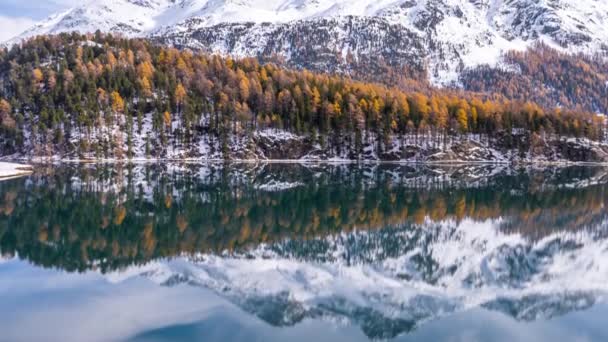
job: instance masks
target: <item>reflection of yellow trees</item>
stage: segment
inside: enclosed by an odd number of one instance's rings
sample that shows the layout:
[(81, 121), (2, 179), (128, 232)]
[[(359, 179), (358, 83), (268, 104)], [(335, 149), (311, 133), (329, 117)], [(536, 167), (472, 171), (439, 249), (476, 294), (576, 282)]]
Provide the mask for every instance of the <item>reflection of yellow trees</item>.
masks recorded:
[(312, 220), (311, 225), (312, 229), (305, 229), (304, 231), (306, 232), (317, 231), (320, 226), (320, 218), (317, 213), (315, 209), (312, 213)]
[(466, 199), (463, 194), (463, 196), (458, 199), (455, 205), (455, 216), (458, 220), (462, 220), (465, 216), (466, 210)]
[(14, 203), (12, 202), (6, 202), (8, 203), (4, 203), (0, 208), (0, 212), (6, 216), (10, 216), (13, 212), (14, 208)]
[(467, 213), (466, 216), (470, 217), (474, 216), (476, 209), (476, 201), (474, 200), (470, 200), (466, 205), (467, 209)]
[(104, 215), (101, 220), (101, 226), (100, 224), (101, 229), (105, 229), (110, 225), (110, 221), (109, 217)]
[(193, 253), (197, 252), (196, 245), (196, 235), (191, 234), (191, 231), (186, 231), (180, 240), (179, 239), (178, 250), (182, 253)]
[(399, 223), (397, 222), (407, 222), (407, 220), (409, 216), (409, 211), (407, 207), (403, 207), (401, 211), (397, 212), (395, 219), (395, 222), (391, 223), (394, 225)]
[(416, 209), (413, 215), (413, 219), (414, 223), (419, 224), (423, 224), (426, 217), (426, 210), (423, 208), (419, 208), (417, 209)]
[(222, 215), (222, 217), (221, 221), (220, 221), (222, 225), (225, 225), (229, 223), (231, 218), (229, 215)]
[(185, 216), (181, 214), (177, 216), (176, 221), (176, 225), (180, 233), (184, 233), (184, 232), (188, 227), (188, 222)]
[(248, 212), (249, 208), (247, 207), (244, 207), (240, 208), (235, 208), (234, 212), (233, 213), (233, 217), (244, 217), (248, 215)]
[(3, 201), (0, 205), (0, 213), (4, 214), (5, 216), (9, 216), (13, 213), (15, 206), (14, 202), (17, 196), (17, 193), (13, 191), (9, 191), (5, 193), (3, 197)]
[[(156, 213), (154, 219), (143, 223), (137, 220), (136, 214), (129, 221), (128, 230), (142, 228), (141, 252), (138, 252), (138, 244), (131, 241), (114, 241), (110, 244), (93, 243), (87, 248), (96, 249), (111, 248), (113, 256), (119, 249), (122, 256), (151, 255), (171, 255), (180, 252), (233, 250), (238, 247), (295, 236), (308, 238), (339, 231), (352, 231), (356, 229), (369, 229), (400, 225), (408, 222), (424, 224), (425, 220), (438, 221), (453, 219), (460, 221), (465, 218), (477, 220), (507, 216), (515, 218), (523, 228), (525, 222), (533, 222), (546, 214), (556, 215), (575, 208), (586, 208), (590, 214), (601, 214), (603, 201), (595, 198), (592, 192), (585, 201), (583, 197), (573, 201), (570, 196), (553, 198), (556, 202), (547, 204), (523, 203), (518, 199), (495, 197), (482, 202), (472, 193), (465, 191), (425, 194), (396, 189), (390, 190), (383, 189), (384, 196), (377, 201), (367, 202), (364, 195), (346, 199), (338, 198), (332, 199), (325, 205), (317, 205), (312, 201), (309, 206), (299, 203), (288, 195), (276, 194), (259, 194), (253, 202), (246, 196), (231, 199), (215, 210), (213, 204), (204, 203), (194, 206), (187, 204), (194, 197), (180, 197), (178, 205), (166, 206), (168, 196), (162, 196), (164, 209)], [(114, 220), (110, 223), (102, 218), (102, 226), (121, 226), (129, 215), (128, 204), (116, 208)], [(168, 230), (162, 228), (170, 225), (180, 234), (174, 245), (165, 245), (173, 239), (158, 239), (158, 234), (167, 235)], [(583, 225), (587, 219), (583, 214), (579, 219), (573, 220), (576, 225)], [(59, 234), (54, 233), (51, 238), (58, 239)], [(310, 198), (316, 198), (313, 191)], [(260, 200), (264, 195), (269, 198)]]
[(48, 241), (48, 229), (46, 225), (41, 225), (38, 232), (38, 241), (43, 243)]
[(90, 260), (88, 251), (89, 247), (89, 241), (83, 241), (80, 246), (80, 250), (81, 258), (85, 263), (89, 263)]
[(280, 227), (285, 228), (289, 228), (291, 225), (293, 221), (289, 217), (283, 216), (281, 216), (277, 218), (276, 224)]
[(107, 241), (103, 239), (99, 238), (98, 238), (93, 241), (92, 241), (91, 245), (93, 248), (98, 250), (103, 249), (107, 246)]
[(444, 199), (443, 198), (439, 198), (434, 204), (434, 205), (431, 209), (430, 215), (429, 215), (431, 220), (436, 221), (440, 220), (441, 218), (446, 216), (447, 214), (447, 206)]
[(340, 215), (340, 208), (338, 207), (334, 207), (336, 208), (329, 208), (327, 214), (328, 217), (331, 218), (338, 219)]
[(78, 232), (76, 232), (71, 226), (68, 230), (68, 241), (72, 243), (78, 240), (79, 239)]
[(56, 223), (53, 227), (52, 232), (53, 236), (53, 240), (55, 241), (59, 240), (61, 233), (61, 227), (57, 224)]
[[(38, 194), (50, 190), (40, 189), (29, 189), (17, 192), (4, 191), (3, 206), (9, 200), (16, 205), (10, 217), (0, 215), (0, 243), (16, 242), (9, 247), (0, 244), (0, 249), (27, 255), (23, 248), (32, 249), (30, 258), (40, 258), (47, 253), (57, 253), (71, 268), (88, 260), (120, 260), (124, 263), (135, 260), (144, 261), (157, 257), (171, 257), (183, 252), (191, 253), (239, 249), (265, 242), (281, 241), (286, 238), (313, 238), (336, 233), (404, 225), (412, 223), (421, 225), (428, 221), (461, 220), (466, 218), (479, 221), (506, 217), (504, 228), (531, 236), (541, 235), (558, 229), (575, 229), (593, 224), (597, 218), (607, 216), (605, 208), (608, 203), (601, 185), (576, 190), (542, 189), (521, 195), (499, 190), (495, 187), (475, 189), (418, 190), (399, 187), (340, 188), (328, 195), (326, 187), (317, 185), (270, 193), (245, 188), (241, 191), (220, 191), (212, 188), (213, 196), (201, 196), (199, 191), (163, 185), (154, 190), (153, 203), (142, 201), (137, 192), (101, 195), (93, 191), (62, 195), (62, 201), (48, 200)], [(8, 230), (15, 238), (2, 239)], [(180, 193), (179, 197), (173, 198), (170, 193)]]
[(111, 244), (111, 253), (112, 257), (118, 257), (120, 254), (120, 246), (117, 240), (113, 240)]
[(115, 214), (113, 222), (114, 225), (118, 226), (122, 225), (122, 224), (125, 219), (127, 212), (126, 208), (123, 206), (121, 206), (115, 209)]
[(251, 228), (247, 219), (243, 224), (240, 231), (239, 242), (240, 243), (242, 243), (247, 242), (251, 234)]
[(156, 247), (157, 242), (154, 235), (154, 226), (153, 222), (147, 222), (144, 226), (144, 228), (142, 232), (142, 239), (145, 255), (149, 256), (153, 255), (153, 253)]
[(7, 202), (13, 202), (17, 197), (17, 192), (13, 191), (7, 191), (4, 195), (4, 200)]

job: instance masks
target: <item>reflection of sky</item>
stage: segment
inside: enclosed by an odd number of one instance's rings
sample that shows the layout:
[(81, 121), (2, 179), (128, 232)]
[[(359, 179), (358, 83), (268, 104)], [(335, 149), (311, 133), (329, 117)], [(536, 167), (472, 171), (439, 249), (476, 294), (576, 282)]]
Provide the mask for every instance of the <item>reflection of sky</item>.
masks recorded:
[(599, 306), (588, 311), (571, 313), (563, 317), (530, 323), (519, 323), (509, 317), (499, 313), (482, 310), (475, 310), (441, 319), (424, 325), (413, 334), (399, 338), (398, 341), (439, 341), (462, 342), (491, 341), (495, 342), (526, 341), (550, 342), (565, 341), (608, 341), (608, 331), (605, 327), (605, 322), (604, 318), (608, 312), (608, 306)]
[[(198, 340), (213, 341), (238, 340), (279, 341), (305, 341), (366, 340), (357, 326), (310, 321), (288, 328), (273, 327), (245, 313), (209, 291), (184, 284), (173, 288), (162, 287), (142, 278), (130, 279), (117, 284), (110, 283), (97, 273), (73, 274), (40, 269), (20, 261), (11, 261), (0, 264), (0, 341), (118, 341), (122, 340), (145, 341)], [(601, 305), (584, 312), (573, 313), (552, 320), (529, 323), (518, 323), (501, 314), (478, 310), (458, 314), (425, 324), (412, 334), (399, 337), (400, 341), (537, 341), (607, 341), (608, 337), (604, 319), (608, 313), (608, 307)]]
[(141, 279), (130, 280), (118, 285), (112, 285), (94, 272), (80, 275), (38, 269), (20, 262), (11, 262), (0, 265), (0, 317), (2, 337), (12, 341), (54, 340), (69, 341), (121, 340), (153, 327), (194, 321), (204, 319), (207, 313), (218, 308), (220, 303), (217, 298), (202, 290), (188, 287), (173, 289), (160, 287)]

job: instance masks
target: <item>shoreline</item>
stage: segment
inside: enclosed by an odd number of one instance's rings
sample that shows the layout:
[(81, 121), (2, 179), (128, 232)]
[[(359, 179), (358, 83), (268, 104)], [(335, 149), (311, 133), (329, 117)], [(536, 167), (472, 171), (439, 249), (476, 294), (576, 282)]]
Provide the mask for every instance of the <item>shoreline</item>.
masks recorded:
[(14, 178), (30, 174), (34, 171), (32, 165), (25, 164), (21, 164), (6, 162), (0, 162), (0, 180), (5, 180)]
[[(30, 159), (26, 158), (21, 158), (9, 159), (11, 158), (0, 161), (0, 178), (11, 177), (2, 175), (2, 165), (6, 165), (16, 172), (15, 176), (23, 173), (27, 174), (33, 172), (31, 164), (49, 165), (52, 164), (141, 164), (164, 163), (186, 163), (190, 164), (201, 163), (236, 163), (259, 164), (373, 164), (414, 165), (451, 166), (482, 165), (534, 166), (553, 166), (557, 167), (578, 166), (597, 166), (608, 167), (608, 162), (540, 161), (491, 161), (477, 160), (478, 161), (462, 160), (425, 161), (409, 160), (364, 160), (342, 159), (246, 159), (170, 158), (151, 158), (115, 159), (74, 159), (34, 158)], [(26, 162), (29, 164), (20, 164)]]

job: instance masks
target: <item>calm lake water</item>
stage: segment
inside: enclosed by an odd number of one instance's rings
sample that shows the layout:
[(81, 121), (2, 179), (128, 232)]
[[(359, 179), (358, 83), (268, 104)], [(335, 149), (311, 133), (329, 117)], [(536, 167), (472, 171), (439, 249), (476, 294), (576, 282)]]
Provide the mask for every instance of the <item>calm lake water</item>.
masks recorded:
[(608, 289), (608, 169), (598, 167), (514, 168), (503, 166), (440, 167), (391, 165), (207, 164), (134, 165), (68, 165), (41, 167), (32, 176), (0, 182), (0, 341), (365, 341), (369, 340), (434, 341), (607, 341)]

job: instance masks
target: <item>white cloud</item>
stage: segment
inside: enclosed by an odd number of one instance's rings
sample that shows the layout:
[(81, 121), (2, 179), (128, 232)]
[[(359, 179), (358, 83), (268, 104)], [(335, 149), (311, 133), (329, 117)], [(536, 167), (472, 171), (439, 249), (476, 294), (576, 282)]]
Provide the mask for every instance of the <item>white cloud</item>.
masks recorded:
[(35, 21), (29, 18), (17, 17), (8, 17), (0, 15), (0, 42), (3, 42), (12, 38), (16, 36), (24, 31), (33, 25)]

